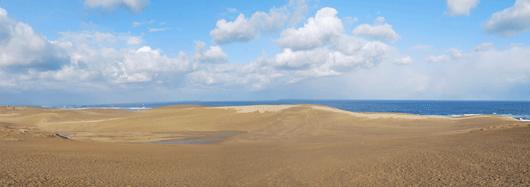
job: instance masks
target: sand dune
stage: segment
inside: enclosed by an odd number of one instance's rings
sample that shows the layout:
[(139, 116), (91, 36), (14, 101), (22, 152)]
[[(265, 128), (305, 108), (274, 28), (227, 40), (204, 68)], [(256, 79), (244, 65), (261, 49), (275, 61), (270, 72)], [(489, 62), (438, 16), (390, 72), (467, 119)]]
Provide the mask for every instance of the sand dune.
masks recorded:
[(37, 109), (15, 110), (17, 115), (8, 113), (0, 121), (34, 126), (45, 131), (72, 134), (71, 139), (87, 141), (122, 142), (151, 142), (171, 140), (177, 141), (197, 135), (186, 133), (193, 131), (239, 131), (246, 132), (225, 142), (293, 142), (300, 143), (343, 142), (372, 139), (399, 137), (418, 137), (439, 134), (448, 134), (456, 132), (463, 132), (494, 125), (501, 125), (519, 122), (514, 119), (496, 116), (480, 117), (475, 116), (454, 118), (435, 117), (405, 114), (375, 113), (360, 113), (350, 112), (323, 106), (309, 105), (259, 105), (251, 106), (216, 107), (182, 106), (163, 107), (140, 111), (127, 111), (103, 109), (65, 110)]
[[(517, 185), (530, 186), (530, 163), (526, 157), (530, 152), (530, 123), (499, 116), (434, 117), (405, 114), (379, 113), (355, 113), (323, 106), (303, 105), (208, 107), (186, 105), (162, 107), (139, 111), (128, 111), (105, 109), (64, 110), (40, 108), (12, 107), (0, 107), (0, 176), (0, 185), (91, 186), (109, 185), (114, 186), (288, 186), (395, 186), (418, 185), (422, 186), (477, 185), (496, 186)], [(212, 143), (207, 145), (186, 145), (182, 143)]]
[(261, 113), (268, 112), (278, 112), (283, 110), (286, 109), (297, 106), (298, 105), (254, 105), (250, 106), (238, 106), (218, 107), (210, 107), (210, 109), (230, 109), (238, 111), (236, 112), (239, 113), (248, 113), (257, 112)]

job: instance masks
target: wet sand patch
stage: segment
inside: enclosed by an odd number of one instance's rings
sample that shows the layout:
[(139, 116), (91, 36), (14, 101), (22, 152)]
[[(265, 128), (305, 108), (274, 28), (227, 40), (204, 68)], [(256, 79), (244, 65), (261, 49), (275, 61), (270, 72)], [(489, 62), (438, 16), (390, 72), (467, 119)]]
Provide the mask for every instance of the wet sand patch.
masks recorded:
[(182, 139), (182, 138), (179, 139), (167, 140), (152, 142), (145, 142), (140, 144), (208, 144), (219, 143), (228, 138), (245, 133), (247, 132), (245, 131), (198, 131), (196, 132), (180, 132), (177, 134), (181, 135), (185, 135), (186, 137)]

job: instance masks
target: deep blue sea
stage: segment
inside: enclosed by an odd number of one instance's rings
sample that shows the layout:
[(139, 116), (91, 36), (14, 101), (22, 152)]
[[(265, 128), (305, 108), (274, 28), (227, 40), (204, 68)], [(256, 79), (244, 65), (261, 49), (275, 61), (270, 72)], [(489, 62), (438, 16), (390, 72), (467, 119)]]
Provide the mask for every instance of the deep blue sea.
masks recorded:
[(443, 116), (483, 115), (499, 115), (511, 117), (521, 120), (530, 120), (530, 101), (435, 101), (421, 100), (417, 101), (411, 100), (276, 100), (272, 101), (223, 101), (209, 102), (197, 101), (175, 102), (151, 103), (117, 104), (95, 105), (76, 106), (68, 107), (72, 109), (89, 108), (110, 108), (128, 110), (140, 110), (171, 105), (181, 105), (185, 104), (207, 106), (231, 106), (254, 105), (272, 105), (295, 104), (310, 104), (323, 105), (353, 112), (380, 112), (403, 113), (424, 115)]

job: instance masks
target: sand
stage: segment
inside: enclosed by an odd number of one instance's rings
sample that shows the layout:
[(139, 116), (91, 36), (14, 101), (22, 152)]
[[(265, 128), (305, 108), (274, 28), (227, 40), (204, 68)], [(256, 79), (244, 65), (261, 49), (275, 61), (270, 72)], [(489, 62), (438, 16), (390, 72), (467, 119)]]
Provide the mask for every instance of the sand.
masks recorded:
[(466, 186), (530, 186), (530, 162), (528, 158), (530, 151), (530, 123), (499, 116), (434, 117), (405, 114), (377, 113), (355, 113), (323, 106), (301, 105), (261, 106), (226, 107), (170, 106), (138, 111), (128, 111), (104, 109), (66, 110), (18, 107), (0, 107), (0, 185), (31, 186), (231, 186)]

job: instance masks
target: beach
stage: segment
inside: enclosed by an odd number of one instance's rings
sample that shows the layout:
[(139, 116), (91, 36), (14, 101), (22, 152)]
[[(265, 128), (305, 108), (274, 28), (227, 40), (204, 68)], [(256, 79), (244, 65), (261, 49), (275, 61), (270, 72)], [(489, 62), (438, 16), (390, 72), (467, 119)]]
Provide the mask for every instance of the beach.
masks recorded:
[(318, 105), (270, 105), (211, 107), (191, 105), (177, 105), (134, 111), (110, 109), (93, 109), (71, 110), (23, 107), (0, 107), (0, 185), (59, 186), (396, 186), (530, 186), (530, 162), (527, 158), (530, 152), (530, 123), (507, 117), (482, 115), (451, 117), (426, 116), (394, 113), (356, 113)]

